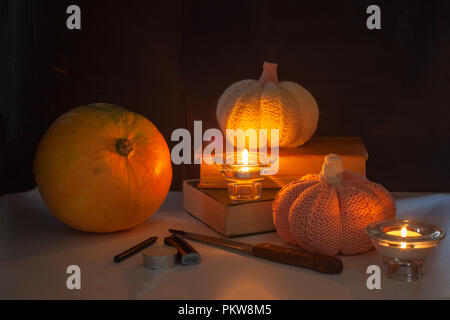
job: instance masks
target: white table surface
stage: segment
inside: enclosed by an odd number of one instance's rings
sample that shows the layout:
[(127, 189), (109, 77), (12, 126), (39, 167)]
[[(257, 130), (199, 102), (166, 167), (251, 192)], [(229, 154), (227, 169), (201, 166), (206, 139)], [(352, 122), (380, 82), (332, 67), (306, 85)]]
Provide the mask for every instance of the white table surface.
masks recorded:
[[(366, 288), (367, 266), (374, 264), (381, 265), (381, 257), (374, 251), (359, 256), (343, 256), (344, 272), (338, 275), (326, 275), (307, 270), (236, 254), (196, 242), (190, 242), (202, 255), (202, 263), (195, 266), (177, 266), (171, 269), (155, 270), (144, 268), (141, 254), (136, 255), (119, 264), (112, 262), (113, 256), (152, 235), (156, 235), (162, 240), (169, 235), (167, 228), (174, 228), (212, 235), (218, 235), (206, 226), (183, 211), (180, 192), (170, 192), (162, 207), (146, 222), (132, 230), (110, 234), (91, 234), (74, 231), (59, 222), (48, 210), (36, 189), (25, 193), (6, 195), (0, 198), (0, 299), (443, 299), (450, 299), (450, 239), (445, 239), (426, 261), (424, 279), (414, 283), (404, 283), (391, 280), (382, 275), (381, 290), (370, 290)], [(396, 195), (399, 217), (414, 218), (439, 225), (448, 232), (450, 224), (450, 194), (409, 194), (401, 193)], [(73, 264), (81, 267), (81, 290), (67, 290), (66, 285), (66, 267)], [(283, 244), (275, 232), (237, 239), (250, 243), (268, 242)]]

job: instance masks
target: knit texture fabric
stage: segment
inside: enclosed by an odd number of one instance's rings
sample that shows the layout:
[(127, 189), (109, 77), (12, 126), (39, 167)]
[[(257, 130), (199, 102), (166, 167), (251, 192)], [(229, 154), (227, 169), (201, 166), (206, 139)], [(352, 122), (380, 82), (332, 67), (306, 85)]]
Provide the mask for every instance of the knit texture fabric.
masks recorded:
[(217, 119), (220, 127), (223, 131), (227, 129), (267, 129), (270, 138), (270, 129), (279, 129), (279, 146), (293, 147), (301, 145), (308, 141), (317, 128), (319, 113), (318, 107), (314, 98), (308, 91), (298, 84), (288, 81), (278, 82), (277, 69), (277, 64), (264, 63), (263, 74), (259, 80), (243, 80), (235, 83), (228, 87), (219, 99), (216, 112)]
[(368, 224), (379, 220), (394, 219), (396, 212), (395, 201), (389, 192), (379, 184), (371, 182), (359, 174), (343, 169), (341, 158), (335, 155), (329, 155), (325, 159), (321, 175), (307, 175), (298, 180), (283, 187), (277, 195), (273, 204), (273, 215), (275, 227), (282, 239), (288, 243), (295, 244), (308, 251), (331, 255), (341, 253), (345, 255), (351, 255), (363, 253), (371, 249), (372, 245), (365, 231)]

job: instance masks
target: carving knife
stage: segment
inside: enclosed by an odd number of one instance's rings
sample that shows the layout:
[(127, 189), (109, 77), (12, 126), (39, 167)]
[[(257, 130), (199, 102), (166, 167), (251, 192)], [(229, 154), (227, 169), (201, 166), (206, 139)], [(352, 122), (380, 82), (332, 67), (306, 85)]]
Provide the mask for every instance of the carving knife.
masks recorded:
[(342, 273), (343, 265), (341, 260), (335, 257), (314, 253), (304, 251), (287, 247), (280, 246), (267, 243), (262, 243), (254, 245), (226, 239), (187, 232), (179, 230), (169, 229), (169, 232), (192, 240), (215, 245), (224, 248), (226, 248), (249, 255), (284, 264), (310, 269), (321, 273), (334, 274)]

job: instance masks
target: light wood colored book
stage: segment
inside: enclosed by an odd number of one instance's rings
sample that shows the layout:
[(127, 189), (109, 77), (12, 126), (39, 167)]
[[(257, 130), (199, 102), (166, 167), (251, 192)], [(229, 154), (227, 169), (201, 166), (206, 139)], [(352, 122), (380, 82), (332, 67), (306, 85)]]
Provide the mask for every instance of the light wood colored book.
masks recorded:
[[(368, 154), (363, 142), (360, 137), (314, 137), (302, 147), (292, 148), (280, 148), (279, 169), (277, 174), (270, 176), (265, 176), (263, 183), (263, 188), (267, 189), (274, 188), (278, 189), (289, 183), (298, 179), (307, 174), (316, 174), (320, 173), (325, 156), (332, 153), (339, 155), (343, 160), (343, 165), (345, 169), (353, 171), (365, 176), (366, 174), (366, 161), (368, 158)], [(221, 174), (215, 165), (202, 162), (200, 169), (200, 188), (226, 188), (226, 182)]]
[(204, 189), (198, 188), (199, 179), (194, 180), (184, 180), (183, 185), (183, 206), (186, 211), (219, 233), (227, 237), (234, 237), (264, 232), (273, 231), (274, 229), (272, 214), (272, 203), (278, 191), (274, 189), (262, 190), (261, 200), (249, 202), (233, 202), (229, 200), (227, 189)]

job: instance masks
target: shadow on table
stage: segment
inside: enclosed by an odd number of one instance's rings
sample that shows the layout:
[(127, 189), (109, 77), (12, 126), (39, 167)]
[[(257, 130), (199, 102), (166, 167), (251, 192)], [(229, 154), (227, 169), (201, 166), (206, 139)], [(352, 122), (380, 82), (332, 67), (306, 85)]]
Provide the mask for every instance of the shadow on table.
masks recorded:
[(41, 198), (37, 189), (34, 189), (28, 192), (19, 194), (13, 194), (5, 196), (0, 199), (0, 213), (2, 224), (0, 228), (0, 261), (8, 261), (36, 256), (41, 256), (57, 252), (71, 250), (92, 245), (101, 245), (112, 240), (119, 242), (128, 236), (132, 232), (138, 234), (144, 226), (139, 226), (129, 231), (124, 231), (106, 234), (89, 233), (77, 231), (72, 229), (61, 222), (50, 212)]

